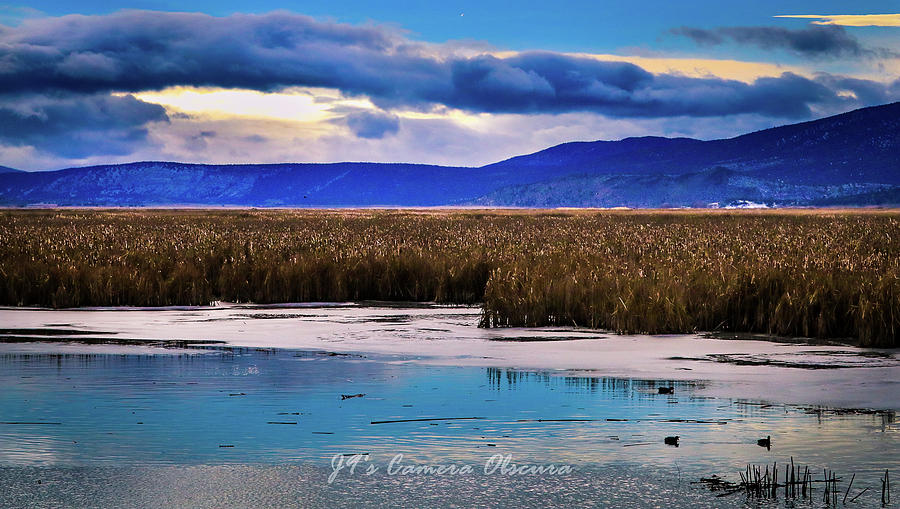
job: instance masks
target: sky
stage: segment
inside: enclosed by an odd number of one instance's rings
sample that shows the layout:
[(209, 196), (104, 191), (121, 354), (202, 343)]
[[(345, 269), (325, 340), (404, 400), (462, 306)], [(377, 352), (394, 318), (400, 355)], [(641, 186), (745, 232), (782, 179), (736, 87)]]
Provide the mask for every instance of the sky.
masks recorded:
[(188, 1), (148, 0), (136, 2), (32, 0), (27, 4), (0, 4), (0, 165), (32, 170), (149, 160), (212, 163), (375, 161), (477, 166), (569, 141), (611, 139), (645, 135), (715, 139), (900, 100), (900, 1), (839, 1), (673, 2), (669, 0), (521, 2), (332, 1)]

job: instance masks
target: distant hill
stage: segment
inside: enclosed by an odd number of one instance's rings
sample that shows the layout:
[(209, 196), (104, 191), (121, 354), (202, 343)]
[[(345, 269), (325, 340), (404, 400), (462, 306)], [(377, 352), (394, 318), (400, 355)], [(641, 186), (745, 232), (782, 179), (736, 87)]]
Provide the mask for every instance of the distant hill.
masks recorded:
[(621, 206), (633, 208), (688, 207), (706, 208), (714, 207), (779, 206), (839, 206), (900, 205), (900, 186), (874, 183), (856, 183), (825, 185), (812, 185), (760, 178), (722, 167), (710, 170), (674, 175), (633, 174), (629, 175), (575, 175), (533, 184), (505, 187), (475, 200), (476, 204), (487, 206), (514, 206), (541, 208), (562, 206), (583, 207), (612, 207)]
[(22, 170), (19, 170), (12, 168), (4, 166), (0, 166), (0, 173), (12, 173), (19, 172)]
[[(294, 206), (438, 205), (483, 194), (470, 177), (474, 169), (419, 165), (364, 163), (238, 165), (205, 165), (164, 162), (138, 162), (119, 165), (106, 165), (46, 172), (23, 173), (0, 176), (0, 201), (10, 204), (51, 203), (62, 205), (111, 205), (134, 206), (184, 204), (208, 205)], [(424, 180), (428, 182), (428, 190), (422, 190)]]
[(900, 184), (900, 102), (882, 106), (866, 108), (818, 120), (773, 128), (723, 140), (703, 141), (685, 138), (665, 138), (653, 137), (629, 138), (619, 141), (576, 142), (559, 145), (533, 154), (516, 157), (490, 165), (485, 168), (517, 168), (521, 171), (565, 172), (601, 175), (676, 175), (701, 171), (719, 167), (750, 173), (755, 177), (787, 180), (794, 183), (826, 185), (866, 182)]
[(75, 168), (46, 172), (0, 171), (0, 205), (34, 204), (136, 206), (150, 205), (343, 206), (412, 206), (467, 205), (540, 207), (577, 206), (720, 206), (756, 204), (804, 206), (898, 205), (900, 193), (900, 102), (761, 131), (729, 139), (706, 141), (683, 138), (642, 137), (613, 141), (573, 142), (477, 168), (385, 163), (218, 165), (148, 162)]

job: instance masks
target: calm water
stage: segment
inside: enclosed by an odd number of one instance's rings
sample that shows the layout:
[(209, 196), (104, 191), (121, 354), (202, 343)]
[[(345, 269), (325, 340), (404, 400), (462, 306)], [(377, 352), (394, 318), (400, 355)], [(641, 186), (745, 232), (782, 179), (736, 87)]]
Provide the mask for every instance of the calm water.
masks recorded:
[[(746, 463), (799, 462), (820, 473), (822, 467), (857, 476), (856, 487), (874, 486), (885, 468), (900, 471), (900, 430), (891, 413), (850, 414), (800, 407), (695, 397), (693, 383), (568, 376), (564, 373), (418, 365), (400, 357), (367, 357), (284, 350), (214, 349), (182, 355), (59, 355), (16, 352), (8, 345), (0, 357), (0, 484), (6, 487), (0, 505), (109, 505), (98, 500), (143, 500), (135, 505), (210, 505), (326, 505), (378, 500), (410, 503), (435, 495), (434, 505), (476, 503), (472, 497), (521, 497), (520, 502), (543, 500), (554, 493), (564, 501), (592, 504), (670, 505), (674, 496), (685, 505), (722, 504), (722, 500), (688, 483), (701, 475), (718, 474), (734, 479)], [(571, 465), (575, 471), (564, 479), (546, 475), (504, 480), (498, 488), (493, 476), (387, 476), (384, 471), (397, 453), (403, 453), (402, 465), (473, 465), (478, 472), (493, 454), (511, 455), (513, 463)], [(336, 483), (326, 484), (335, 454), (368, 454), (360, 464), (380, 467), (373, 476), (341, 472)], [(373, 423), (405, 419), (463, 418), (477, 419)], [(680, 447), (665, 446), (663, 437), (680, 435)], [(772, 450), (759, 447), (756, 439), (772, 435)], [(675, 386), (675, 395), (658, 395), (658, 386)], [(234, 482), (247, 489), (234, 491)]]

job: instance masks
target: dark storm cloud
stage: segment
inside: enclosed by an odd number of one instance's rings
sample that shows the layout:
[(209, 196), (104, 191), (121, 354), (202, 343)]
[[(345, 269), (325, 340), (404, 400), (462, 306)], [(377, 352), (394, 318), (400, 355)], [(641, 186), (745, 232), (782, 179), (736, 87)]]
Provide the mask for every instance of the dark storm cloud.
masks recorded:
[(767, 50), (784, 49), (804, 56), (826, 58), (865, 56), (889, 56), (892, 52), (882, 49), (871, 49), (863, 47), (858, 40), (841, 27), (834, 25), (812, 26), (802, 29), (788, 29), (777, 27), (722, 27), (710, 30), (690, 27), (682, 27), (671, 30), (673, 34), (687, 37), (701, 45), (720, 45), (729, 40), (739, 44), (753, 45)]
[[(259, 15), (236, 14), (224, 18), (200, 14), (127, 11), (105, 16), (74, 16), (34, 19), (0, 32), (0, 96), (25, 92), (98, 94), (114, 91), (134, 92), (176, 85), (232, 87), (269, 91), (289, 86), (317, 86), (335, 88), (351, 95), (365, 95), (382, 108), (429, 108), (437, 104), (477, 112), (506, 113), (554, 113), (584, 111), (619, 117), (710, 116), (753, 113), (777, 117), (801, 118), (809, 116), (813, 108), (859, 106), (826, 80), (805, 78), (792, 74), (758, 80), (750, 84), (732, 80), (655, 75), (629, 63), (607, 62), (547, 52), (530, 52), (504, 58), (487, 55), (465, 56), (454, 45), (432, 45), (411, 41), (397, 30), (376, 26), (355, 26), (317, 21), (312, 18), (281, 12)], [(857, 86), (877, 89), (886, 86), (868, 81)], [(798, 47), (814, 47), (813, 43), (797, 43)]]
[(487, 56), (454, 61), (451, 65), (452, 93), (441, 102), (473, 110), (503, 112), (552, 112), (612, 109), (621, 104), (639, 100), (636, 94), (654, 88), (656, 84), (653, 75), (632, 64), (615, 62), (605, 62), (550, 53), (533, 52), (503, 59)]
[(395, 134), (399, 129), (399, 118), (394, 115), (378, 112), (379, 113), (362, 111), (347, 115), (343, 120), (353, 133), (358, 137), (372, 139), (381, 139), (388, 135)]
[(654, 75), (630, 63), (604, 62), (549, 53), (529, 53), (506, 59), (483, 57), (455, 62), (452, 71), (453, 93), (437, 102), (476, 111), (517, 113), (542, 112), (592, 111), (615, 117), (631, 117), (714, 116), (744, 113), (756, 113), (768, 116), (800, 118), (810, 115), (810, 105), (833, 104), (841, 101), (832, 89), (821, 82), (789, 73), (776, 77), (760, 78), (751, 84), (738, 81), (713, 78), (694, 78), (672, 75)]
[(59, 96), (18, 95), (14, 97), (5, 97), (6, 101), (0, 103), (0, 143), (10, 145), (29, 145), (43, 151), (67, 158), (77, 158), (92, 155), (122, 155), (131, 153), (137, 147), (146, 144), (147, 131), (144, 126), (149, 122), (168, 121), (164, 108), (158, 105), (143, 102), (129, 95), (125, 96), (95, 95)]
[(89, 92), (114, 90), (133, 91), (160, 88), (174, 84), (237, 87), (266, 90), (294, 84), (337, 86), (351, 90), (393, 89), (394, 78), (422, 72), (432, 76), (438, 64), (429, 58), (416, 58), (414, 49), (398, 34), (386, 29), (317, 22), (311, 18), (287, 13), (274, 13), (260, 16), (238, 14), (222, 18), (200, 14), (126, 11), (106, 16), (69, 16), (32, 20), (0, 33), (0, 90), (49, 89)]

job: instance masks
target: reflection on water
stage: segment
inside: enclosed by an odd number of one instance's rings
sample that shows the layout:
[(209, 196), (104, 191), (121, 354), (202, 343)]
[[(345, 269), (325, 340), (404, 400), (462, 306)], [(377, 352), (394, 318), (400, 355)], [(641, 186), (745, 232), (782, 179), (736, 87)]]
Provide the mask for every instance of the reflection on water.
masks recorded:
[[(540, 372), (489, 368), (424, 366), (396, 358), (279, 350), (210, 347), (176, 355), (42, 354), (7, 349), (0, 357), (0, 487), (0, 505), (111, 507), (126, 499), (148, 507), (199, 505), (219, 507), (262, 506), (324, 506), (380, 503), (398, 505), (487, 505), (503, 499), (507, 505), (546, 503), (643, 507), (740, 507), (743, 499), (722, 500), (688, 483), (700, 475), (725, 474), (732, 477), (748, 463), (788, 462), (791, 456), (817, 470), (825, 466), (856, 475), (861, 486), (874, 486), (880, 470), (898, 467), (900, 435), (893, 413), (856, 413), (694, 396), (698, 383), (574, 376), (569, 372)], [(366, 453), (367, 463), (385, 468), (395, 454), (402, 453), (406, 464), (470, 464), (477, 474), (460, 477), (415, 477), (345, 475), (335, 484), (326, 484), (333, 454)], [(575, 472), (566, 476), (498, 477), (479, 474), (486, 459), (495, 454), (512, 455), (516, 463), (574, 465)], [(756, 439), (772, 435), (772, 450), (757, 447)], [(663, 437), (679, 435), (680, 447), (665, 446)], [(674, 387), (674, 394), (660, 394), (659, 387)], [(874, 502), (874, 489), (859, 501)]]
[[(500, 369), (421, 366), (398, 359), (265, 349), (210, 348), (192, 355), (62, 355), (7, 353), (0, 356), (0, 466), (50, 465), (65, 466), (299, 463), (325, 466), (336, 453), (368, 453), (373, 462), (387, 462), (398, 452), (412, 462), (480, 461), (494, 453), (511, 454), (519, 461), (588, 464), (631, 463), (723, 473), (736, 472), (747, 463), (773, 463), (793, 458), (818, 469), (824, 466), (861, 475), (896, 466), (900, 453), (900, 434), (892, 413), (855, 414), (693, 396), (695, 383), (631, 380)], [(772, 435), (771, 451), (755, 445), (758, 438)], [(664, 446), (663, 437), (680, 435), (680, 447)], [(373, 423), (377, 421), (459, 418), (479, 419)], [(659, 394), (660, 387), (674, 387), (674, 395)], [(343, 400), (341, 395), (366, 395)]]

